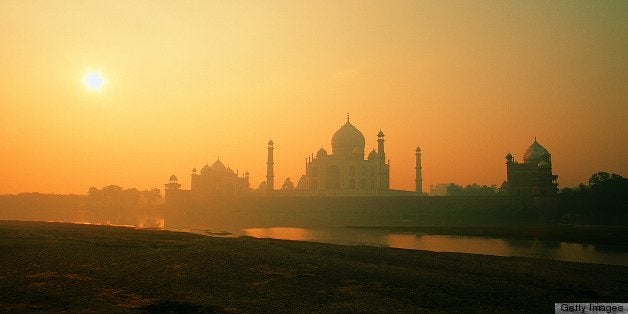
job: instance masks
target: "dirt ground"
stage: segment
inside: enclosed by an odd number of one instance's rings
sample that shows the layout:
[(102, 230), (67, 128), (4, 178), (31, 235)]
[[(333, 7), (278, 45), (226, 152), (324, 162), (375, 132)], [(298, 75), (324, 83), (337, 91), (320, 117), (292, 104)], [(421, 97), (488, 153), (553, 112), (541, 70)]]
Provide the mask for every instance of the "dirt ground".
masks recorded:
[(628, 267), (566, 262), (541, 259), (431, 252), (360, 246), (348, 246), (242, 237), (238, 238), (217, 238), (185, 233), (117, 227), (35, 222), (0, 221), (0, 312), (190, 312), (213, 313), (306, 312), (536, 312), (553, 312), (554, 302), (626, 302), (626, 288), (628, 284)]

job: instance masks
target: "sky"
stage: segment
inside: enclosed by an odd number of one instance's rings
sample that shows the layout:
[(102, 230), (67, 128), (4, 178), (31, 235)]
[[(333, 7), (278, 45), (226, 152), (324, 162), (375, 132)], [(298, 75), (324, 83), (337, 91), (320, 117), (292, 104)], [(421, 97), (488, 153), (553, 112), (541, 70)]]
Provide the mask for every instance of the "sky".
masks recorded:
[[(279, 187), (286, 176), (296, 183), (304, 171), (305, 158), (322, 147), (331, 152), (331, 135), (346, 122), (346, 114), (366, 138), (366, 153), (377, 146), (377, 131), (385, 132), (386, 155), (390, 162), (391, 188), (414, 190), (414, 151), (419, 144), (423, 152), (423, 190), (440, 183), (500, 185), (506, 178), (505, 155), (510, 151), (518, 161), (535, 137), (552, 155), (553, 168), (561, 188), (586, 182), (592, 174), (602, 170), (628, 176), (628, 1), (267, 1), (98, 1), (0, 0), (0, 194), (29, 192), (85, 194), (90, 186), (101, 187), (112, 184), (141, 189), (161, 188), (174, 173), (184, 188), (189, 189), (191, 171), (217, 159), (241, 173), (249, 170), (251, 186), (255, 189), (266, 175), (266, 144), (270, 138), (275, 142), (275, 185)], [(98, 71), (106, 82), (101, 91), (88, 90), (82, 81), (88, 71)]]

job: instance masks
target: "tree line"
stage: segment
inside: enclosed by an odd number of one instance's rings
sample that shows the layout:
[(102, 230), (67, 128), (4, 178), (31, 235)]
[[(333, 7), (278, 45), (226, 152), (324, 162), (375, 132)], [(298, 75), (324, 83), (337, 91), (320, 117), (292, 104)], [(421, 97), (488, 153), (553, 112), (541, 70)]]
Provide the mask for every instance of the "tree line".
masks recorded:
[(94, 208), (133, 208), (154, 206), (163, 203), (163, 200), (160, 189), (155, 188), (148, 190), (141, 191), (135, 188), (129, 188), (125, 189), (116, 185), (110, 185), (99, 189), (95, 187), (90, 187), (88, 191), (88, 206)]
[(493, 196), (502, 194), (502, 190), (498, 189), (496, 185), (486, 186), (488, 185), (479, 185), (475, 183), (468, 185), (464, 187), (451, 182), (447, 187), (447, 195), (450, 196)]
[(582, 183), (576, 187), (567, 187), (560, 190), (558, 194), (559, 200), (559, 209), (562, 214), (562, 222), (576, 222), (594, 224), (600, 223), (627, 224), (626, 219), (628, 219), (628, 179), (618, 174), (605, 172), (599, 172), (592, 175), (587, 184)]

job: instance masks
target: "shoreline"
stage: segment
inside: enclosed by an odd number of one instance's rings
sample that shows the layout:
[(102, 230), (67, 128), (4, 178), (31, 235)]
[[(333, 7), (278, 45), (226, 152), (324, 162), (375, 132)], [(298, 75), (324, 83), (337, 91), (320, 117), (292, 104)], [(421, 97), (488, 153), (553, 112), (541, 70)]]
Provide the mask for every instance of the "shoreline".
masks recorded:
[(504, 257), (458, 253), (444, 253), (364, 246), (352, 246), (246, 237), (224, 238), (161, 230), (146, 230), (121, 227), (34, 222), (0, 221), (0, 300), (0, 311), (92, 311), (121, 312), (175, 310), (226, 313), (271, 312), (423, 312), (427, 311), (514, 312), (552, 311), (555, 302), (619, 302), (628, 283), (628, 267), (598, 264), (588, 264), (520, 257)]

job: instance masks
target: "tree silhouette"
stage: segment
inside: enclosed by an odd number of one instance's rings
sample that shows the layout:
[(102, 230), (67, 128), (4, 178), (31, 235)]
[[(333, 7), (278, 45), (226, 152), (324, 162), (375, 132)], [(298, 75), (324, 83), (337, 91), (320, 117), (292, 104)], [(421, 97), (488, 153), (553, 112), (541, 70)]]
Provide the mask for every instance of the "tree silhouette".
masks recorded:
[(447, 195), (452, 196), (492, 196), (498, 194), (498, 189), (496, 185), (487, 186), (486, 184), (481, 186), (475, 183), (474, 183), (463, 188), (462, 186), (452, 183), (447, 187)]
[(614, 173), (610, 174), (607, 172), (599, 172), (592, 175), (589, 180), (588, 185), (582, 184), (575, 188), (563, 188), (559, 194), (560, 208), (563, 213), (563, 217), (570, 217), (566, 220), (576, 220), (588, 223), (607, 223), (612, 224), (621, 223), (624, 219), (628, 217), (628, 180), (620, 175)]

